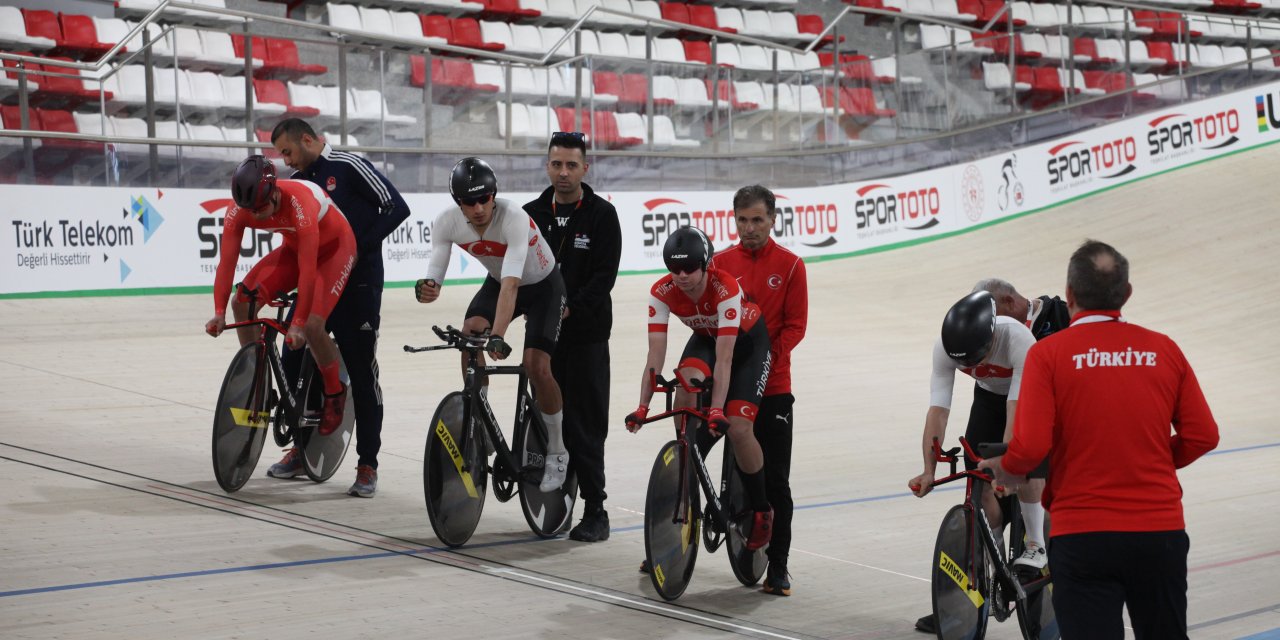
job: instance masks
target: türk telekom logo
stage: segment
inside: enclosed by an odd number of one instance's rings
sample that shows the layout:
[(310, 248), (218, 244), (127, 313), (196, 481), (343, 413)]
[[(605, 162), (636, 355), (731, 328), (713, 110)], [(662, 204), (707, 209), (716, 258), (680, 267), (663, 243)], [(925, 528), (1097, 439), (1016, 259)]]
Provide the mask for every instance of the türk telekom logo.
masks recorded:
[(1181, 156), (1196, 150), (1214, 150), (1228, 147), (1239, 141), (1236, 135), (1240, 128), (1239, 114), (1234, 108), (1205, 115), (1169, 114), (1150, 121), (1147, 139), (1150, 154), (1154, 163)]
[[(715, 246), (726, 247), (739, 241), (733, 208), (721, 210), (697, 210), (682, 201), (670, 198), (656, 198), (645, 202), (646, 213), (642, 217), (642, 231), (645, 248), (660, 248), (670, 234), (680, 227), (692, 226), (703, 230)], [(811, 247), (827, 247), (837, 243), (838, 219), (835, 203), (794, 203), (784, 195), (776, 194), (776, 215), (772, 235), (778, 241), (794, 240)]]
[(1050, 156), (1047, 165), (1051, 187), (1069, 186), (1087, 182), (1095, 176), (1102, 179), (1114, 179), (1128, 174), (1136, 170), (1137, 146), (1134, 137), (1128, 136), (1090, 146), (1080, 141), (1066, 141), (1047, 150)]
[(941, 198), (937, 187), (927, 187), (900, 191), (886, 184), (872, 184), (857, 189), (858, 199), (855, 204), (856, 228), (860, 231), (879, 229), (891, 229), (900, 227), (912, 231), (922, 231), (940, 224)]

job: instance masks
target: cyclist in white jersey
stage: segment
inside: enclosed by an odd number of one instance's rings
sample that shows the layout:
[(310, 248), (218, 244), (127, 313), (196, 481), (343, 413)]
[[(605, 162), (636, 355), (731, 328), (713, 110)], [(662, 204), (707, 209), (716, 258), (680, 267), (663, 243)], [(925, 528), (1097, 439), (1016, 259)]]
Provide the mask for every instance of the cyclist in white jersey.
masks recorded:
[(548, 430), (548, 452), (540, 489), (546, 493), (560, 488), (566, 477), (569, 458), (562, 439), (562, 393), (551, 372), (550, 359), (557, 342), (566, 299), (564, 284), (548, 244), (523, 208), (509, 201), (497, 198), (497, 180), (490, 166), (479, 158), (465, 158), (453, 168), (449, 190), (458, 206), (439, 214), (432, 227), (432, 248), (426, 278), (418, 281), (415, 290), (418, 301), (427, 304), (438, 299), (454, 243), (486, 267), (489, 274), (468, 307), (462, 330), (475, 336), (491, 332), (485, 351), (494, 359), (503, 360), (512, 350), (503, 338), (515, 316), (526, 315), (523, 364), (534, 388), (537, 405)]
[[(955, 304), (944, 319), (942, 333), (933, 346), (930, 404), (926, 417), (923, 440), (924, 472), (908, 481), (914, 493), (921, 498), (932, 490), (936, 463), (931, 449), (934, 438), (943, 443), (949, 415), (956, 370), (960, 371), (975, 379), (974, 398), (965, 437), (975, 447), (980, 443), (1009, 442), (1026, 355), (1036, 340), (1026, 323), (1030, 303), (1003, 280), (990, 279), (979, 282), (973, 292)], [(1040, 503), (1047, 466), (1043, 465), (1031, 474), (1032, 481), (1018, 487), (1018, 497), (1028, 540), (1025, 553), (1014, 562), (1039, 569), (1045, 567), (1044, 510)], [(986, 485), (981, 498), (983, 509), (994, 529), (1002, 529), (1003, 519), (992, 485)], [(917, 622), (917, 630), (932, 631), (934, 623), (930, 614)], [(976, 466), (966, 458), (966, 470)]]

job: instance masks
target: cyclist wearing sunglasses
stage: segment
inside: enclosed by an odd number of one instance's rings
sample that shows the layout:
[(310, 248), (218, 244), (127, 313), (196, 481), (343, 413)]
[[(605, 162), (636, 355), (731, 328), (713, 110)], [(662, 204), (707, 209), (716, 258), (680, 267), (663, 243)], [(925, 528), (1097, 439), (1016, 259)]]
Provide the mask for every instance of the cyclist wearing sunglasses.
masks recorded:
[(650, 371), (662, 371), (666, 360), (668, 319), (673, 314), (692, 330), (675, 373), (682, 380), (713, 378), (707, 422), (710, 429), (721, 435), (728, 433), (754, 514), (753, 525), (747, 537), (746, 548), (753, 551), (767, 545), (772, 535), (773, 512), (767, 499), (763, 454), (752, 428), (768, 379), (771, 362), (769, 336), (758, 306), (746, 301), (735, 277), (708, 265), (714, 250), (703, 231), (689, 226), (675, 230), (664, 245), (663, 259), (669, 273), (652, 286), (649, 304), (648, 336), (649, 346), (641, 387), (639, 407), (625, 419), (629, 431), (638, 431), (654, 392)]
[(440, 213), (433, 224), (431, 254), (426, 278), (419, 280), (414, 290), (419, 303), (433, 303), (439, 296), (454, 243), (484, 266), (489, 274), (468, 307), (463, 330), (475, 336), (490, 332), (486, 352), (497, 361), (506, 358), (512, 350), (503, 338), (516, 315), (526, 316), (523, 363), (534, 388), (538, 407), (549, 433), (548, 452), (540, 489), (546, 493), (560, 488), (567, 474), (569, 458), (562, 439), (562, 393), (551, 372), (550, 361), (559, 337), (560, 323), (566, 301), (564, 284), (548, 243), (526, 212), (513, 202), (497, 198), (497, 179), (491, 167), (480, 158), (469, 157), (457, 162), (450, 177), (450, 192), (458, 206)]

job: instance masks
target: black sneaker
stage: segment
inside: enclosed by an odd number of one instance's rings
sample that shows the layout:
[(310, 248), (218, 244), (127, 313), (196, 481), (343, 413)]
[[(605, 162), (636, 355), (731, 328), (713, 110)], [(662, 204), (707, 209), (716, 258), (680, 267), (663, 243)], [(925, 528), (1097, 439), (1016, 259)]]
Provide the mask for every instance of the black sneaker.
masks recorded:
[(918, 619), (915, 624), (915, 630), (932, 634), (936, 633), (936, 623), (934, 614), (932, 613)]
[(585, 511), (581, 521), (569, 532), (569, 538), (576, 541), (587, 542), (596, 542), (608, 540), (610, 534), (610, 522), (606, 511), (602, 509)]
[(766, 578), (763, 584), (761, 591), (766, 594), (782, 596), (791, 596), (791, 587), (785, 562), (770, 561), (768, 565)]

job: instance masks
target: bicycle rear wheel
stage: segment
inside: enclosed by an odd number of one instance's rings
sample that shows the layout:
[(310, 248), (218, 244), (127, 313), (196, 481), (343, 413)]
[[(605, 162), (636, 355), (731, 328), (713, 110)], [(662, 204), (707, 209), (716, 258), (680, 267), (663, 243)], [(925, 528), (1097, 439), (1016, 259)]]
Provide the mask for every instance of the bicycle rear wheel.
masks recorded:
[(480, 433), (472, 431), (463, 445), (466, 411), (466, 396), (461, 392), (454, 392), (447, 395), (441, 402), (432, 418), (425, 448), (423, 471), (424, 493), (429, 520), (438, 538), (447, 546), (456, 547), (465, 544), (475, 531), (482, 512), (486, 494), (488, 473), (487, 462)]
[[(699, 494), (688, 465), (682, 463), (682, 449), (688, 444), (674, 439), (663, 446), (654, 462), (647, 489), (644, 520), (645, 548), (651, 582), (659, 595), (667, 601), (678, 599), (684, 592), (692, 576), (698, 550), (700, 511), (698, 499)], [(687, 504), (680, 496), (682, 471), (686, 476)], [(682, 522), (673, 522), (676, 511), (684, 502)]]
[[(989, 567), (990, 559), (980, 541), (970, 539), (970, 523), (963, 504), (951, 508), (944, 517), (938, 534), (933, 560), (931, 587), (937, 637), (941, 640), (980, 640), (984, 637), (988, 618), (991, 571)], [(969, 574), (970, 565), (979, 568), (976, 576)], [(970, 554), (976, 554), (976, 562), (970, 563)]]
[(764, 574), (768, 563), (766, 547), (753, 551), (746, 550), (745, 544), (753, 523), (754, 511), (748, 502), (744, 481), (737, 467), (731, 443), (726, 441), (722, 473), (725, 488), (721, 500), (729, 526), (727, 536), (727, 552), (734, 575), (745, 586), (756, 585)]
[[(338, 470), (351, 441), (354, 424), (354, 402), (348, 385), (343, 419), (341, 425), (327, 436), (320, 436), (315, 427), (296, 428), (294, 432), (297, 446), (302, 448), (305, 474), (315, 482), (325, 482)], [(324, 385), (323, 378), (316, 365), (310, 348), (304, 350), (300, 376), (303, 382), (304, 415), (321, 413), (324, 399)], [(343, 377), (348, 377), (340, 355), (338, 363)]]
[(270, 421), (271, 407), (267, 406), (271, 379), (269, 370), (257, 371), (263, 354), (263, 345), (254, 342), (242, 347), (233, 358), (224, 378), (215, 409), (212, 433), (212, 460), (215, 478), (222, 489), (230, 493), (239, 490), (251, 476), (258, 461)]
[[(1022, 582), (1027, 593), (1027, 599), (1016, 602), (1016, 611), (1020, 629), (1025, 640), (1060, 640), (1061, 636), (1052, 602), (1052, 584), (1049, 578), (1049, 569), (1046, 567), (1033, 576), (1026, 575), (1026, 571), (1021, 572), (1015, 577)], [(1014, 537), (1011, 550), (1010, 558), (1018, 558), (1025, 548), (1025, 538), (1022, 534), (1023, 526), (1019, 517), (1012, 528)], [(1049, 523), (1047, 512), (1045, 518), (1045, 540), (1048, 540)]]
[[(539, 486), (546, 455), (548, 438), (546, 428), (536, 414), (536, 409), (530, 405), (524, 413), (525, 418), (518, 426), (514, 435), (515, 451), (520, 467), (517, 472), (521, 477), (519, 494), (521, 507), (527, 522), (534, 533), (540, 537), (551, 538), (566, 530), (570, 525), (577, 493), (577, 476), (571, 470), (560, 489), (545, 493), (540, 490)], [(524, 469), (529, 469), (531, 473), (525, 474)]]

